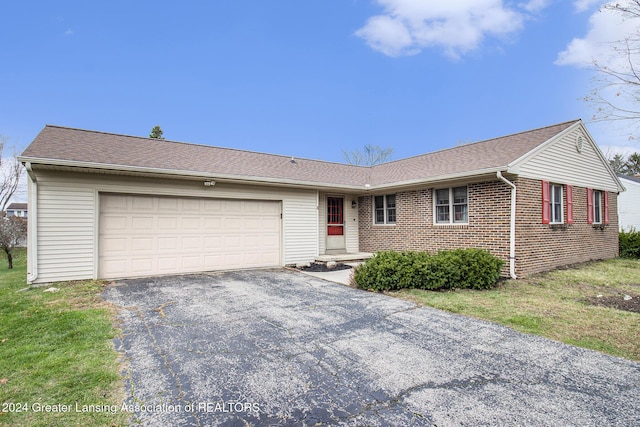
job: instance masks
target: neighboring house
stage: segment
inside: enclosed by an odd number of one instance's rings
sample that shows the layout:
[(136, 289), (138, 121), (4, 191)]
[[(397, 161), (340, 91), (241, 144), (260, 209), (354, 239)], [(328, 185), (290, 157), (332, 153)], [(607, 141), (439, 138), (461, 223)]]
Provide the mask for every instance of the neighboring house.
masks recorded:
[(19, 159), (28, 171), (29, 203), (29, 227), (28, 282), (45, 282), (76, 279), (129, 277), (244, 268), (272, 267), (312, 261), (324, 254), (371, 252), (382, 250), (431, 250), (465, 247), (483, 248), (506, 261), (503, 275), (525, 275), (583, 261), (615, 257), (618, 253), (617, 194), (624, 189), (581, 121), (577, 120), (374, 166), (364, 167), (237, 150), (51, 126), (46, 126)]
[(640, 231), (640, 177), (634, 177), (621, 175), (617, 175), (627, 191), (619, 195), (618, 202), (619, 227), (621, 231), (626, 231), (633, 229)]
[(28, 204), (26, 203), (11, 203), (6, 209), (6, 213), (7, 217), (16, 216), (25, 218), (28, 217)]

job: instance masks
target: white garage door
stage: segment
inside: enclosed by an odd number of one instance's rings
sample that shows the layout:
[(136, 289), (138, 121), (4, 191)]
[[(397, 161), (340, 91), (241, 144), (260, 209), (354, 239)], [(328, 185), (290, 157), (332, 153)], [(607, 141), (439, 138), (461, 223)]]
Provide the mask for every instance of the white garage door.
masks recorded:
[(99, 241), (99, 278), (117, 278), (243, 268), (280, 266), (280, 233), (281, 203), (276, 201), (186, 198), (109, 194), (100, 194)]

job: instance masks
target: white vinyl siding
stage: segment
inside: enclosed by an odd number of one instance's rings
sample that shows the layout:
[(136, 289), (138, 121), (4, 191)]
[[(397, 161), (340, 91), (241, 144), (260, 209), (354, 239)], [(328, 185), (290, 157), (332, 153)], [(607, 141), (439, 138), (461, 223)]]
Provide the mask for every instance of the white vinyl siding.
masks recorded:
[(284, 258), (283, 263), (286, 265), (301, 262), (312, 262), (318, 255), (318, 245), (319, 237), (317, 229), (318, 220), (317, 209), (317, 192), (301, 191), (291, 192), (285, 196), (286, 192), (282, 189), (283, 201), (283, 242)]
[(318, 255), (317, 210), (317, 191), (313, 190), (280, 188), (265, 186), (230, 184), (219, 182), (213, 187), (205, 187), (202, 180), (161, 179), (99, 174), (58, 172), (35, 170), (38, 180), (38, 232), (36, 237), (38, 273), (35, 283), (43, 283), (55, 281), (98, 278), (98, 194), (110, 193), (241, 199), (281, 201), (282, 205), (282, 249), (281, 264), (313, 261)]
[(68, 280), (89, 279), (94, 277), (94, 251), (95, 193), (91, 188), (79, 188), (60, 184), (48, 185), (41, 183), (38, 189), (38, 234), (37, 238), (38, 264), (38, 282), (50, 282)]
[[(581, 126), (575, 126), (556, 141), (545, 146), (522, 161), (516, 172), (522, 177), (547, 180), (553, 182), (565, 183), (586, 188), (597, 188), (614, 192), (619, 192), (616, 180), (607, 166), (607, 162), (604, 158), (595, 144)], [(576, 148), (576, 141), (579, 136), (582, 137), (583, 143), (581, 153)]]
[(634, 228), (640, 232), (640, 182), (631, 179), (621, 178), (621, 180), (626, 189), (627, 190), (619, 194), (617, 201), (618, 205), (619, 223), (620, 230), (629, 230)]

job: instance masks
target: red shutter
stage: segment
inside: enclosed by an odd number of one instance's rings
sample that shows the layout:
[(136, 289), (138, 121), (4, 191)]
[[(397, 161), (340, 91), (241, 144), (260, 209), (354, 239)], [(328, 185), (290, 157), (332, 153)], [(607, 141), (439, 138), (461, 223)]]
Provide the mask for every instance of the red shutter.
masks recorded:
[(574, 220), (573, 219), (573, 190), (571, 185), (566, 185), (566, 189), (567, 211), (567, 224), (573, 224)]
[(593, 224), (594, 218), (593, 196), (593, 190), (588, 188), (587, 191), (587, 223), (589, 224)]
[(548, 181), (542, 181), (542, 224), (550, 224), (550, 185)]
[(601, 192), (603, 193), (604, 204), (603, 208), (604, 224), (609, 224), (610, 220), (609, 217), (609, 213), (608, 192), (606, 191)]

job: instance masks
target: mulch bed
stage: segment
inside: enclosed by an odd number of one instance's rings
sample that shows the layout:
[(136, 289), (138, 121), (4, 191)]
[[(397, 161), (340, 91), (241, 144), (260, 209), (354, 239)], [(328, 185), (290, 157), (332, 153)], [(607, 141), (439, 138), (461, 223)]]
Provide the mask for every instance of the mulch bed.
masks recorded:
[[(618, 294), (620, 295), (593, 297), (586, 299), (587, 302), (593, 305), (608, 307), (631, 312), (640, 313), (640, 295), (630, 294)], [(626, 295), (627, 299), (625, 300)]]
[(311, 266), (306, 267), (298, 268), (303, 271), (316, 272), (327, 272), (341, 270), (351, 269), (352, 266), (341, 263), (337, 263), (334, 268), (328, 268), (326, 263), (313, 263), (309, 265)]

